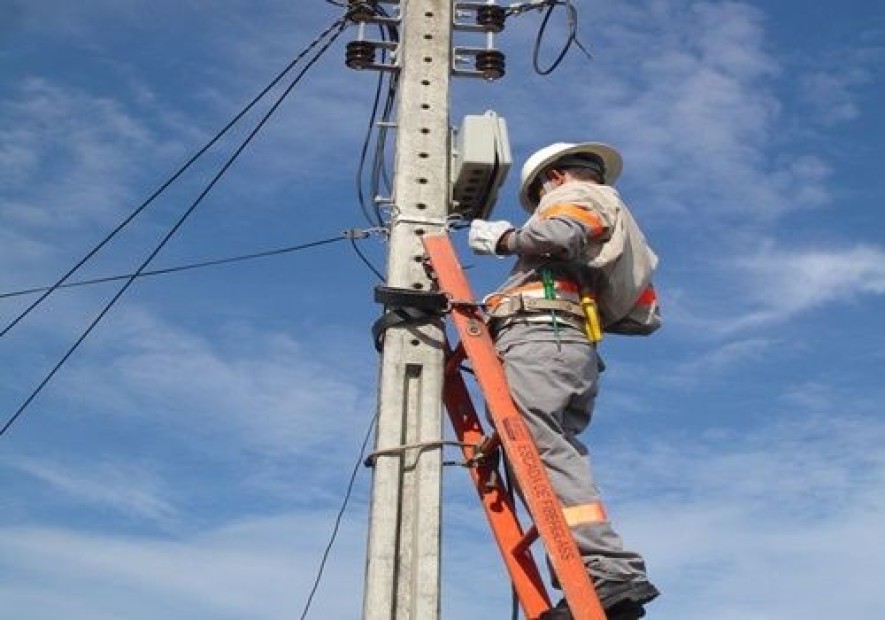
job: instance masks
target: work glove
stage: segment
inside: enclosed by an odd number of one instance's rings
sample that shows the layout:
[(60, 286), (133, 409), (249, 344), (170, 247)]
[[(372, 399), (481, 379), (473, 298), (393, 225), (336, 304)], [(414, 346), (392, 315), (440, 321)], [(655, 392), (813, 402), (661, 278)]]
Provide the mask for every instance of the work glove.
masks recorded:
[(470, 248), (477, 254), (495, 255), (497, 246), (504, 234), (514, 229), (513, 225), (506, 221), (489, 221), (478, 219), (474, 219), (471, 223), (468, 240)]

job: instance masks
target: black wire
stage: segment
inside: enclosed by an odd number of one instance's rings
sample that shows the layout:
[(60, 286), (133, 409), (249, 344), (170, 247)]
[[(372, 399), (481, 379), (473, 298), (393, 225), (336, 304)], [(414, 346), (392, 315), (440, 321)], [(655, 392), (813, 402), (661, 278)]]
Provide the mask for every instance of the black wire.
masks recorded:
[[(517, 507), (516, 500), (516, 486), (514, 482), (511, 469), (506, 454), (501, 450), (503, 465), (503, 482), (506, 494), (515, 513)], [(519, 611), (519, 599), (515, 584), (511, 583), (511, 620), (517, 620)]]
[[(576, 11), (569, 0), (563, 2), (557, 1), (551, 3), (548, 7), (541, 24), (537, 35), (533, 49), (533, 65), (536, 72), (541, 75), (548, 75), (554, 71), (563, 60), (575, 38), (576, 30)], [(567, 11), (569, 27), (569, 34), (559, 54), (547, 69), (543, 69), (540, 65), (539, 56), (541, 43), (548, 23), (551, 16), (555, 9), (558, 5), (564, 5)]]
[[(577, 39), (578, 19), (578, 12), (571, 0), (548, 0), (537, 7), (540, 11), (545, 5), (547, 9), (540, 25), (533, 48), (532, 57), (534, 70), (541, 75), (549, 75), (560, 65), (573, 43), (577, 46), (589, 60), (593, 61), (593, 56), (583, 44)], [(557, 6), (562, 6), (566, 8), (569, 33), (563, 46), (553, 62), (546, 68), (542, 68), (540, 64), (540, 49), (549, 20), (552, 14)], [(507, 14), (511, 16), (520, 13), (512, 9)]]
[[(389, 86), (382, 116), (384, 123), (379, 129), (375, 152), (372, 179), (372, 189), (376, 194), (381, 193), (382, 182), (385, 188), (384, 192), (389, 196), (393, 190), (390, 176), (387, 170), (387, 161), (386, 150), (388, 138), (389, 121), (392, 117), (398, 94), (399, 78), (398, 74), (390, 77)], [(379, 219), (383, 220), (380, 209), (376, 204), (376, 214)]]
[(372, 217), (371, 212), (375, 209), (374, 202), (375, 194), (371, 195), (372, 205), (371, 210), (367, 202), (363, 186), (363, 177), (367, 153), (375, 125), (380, 99), (381, 92), (384, 82), (384, 77), (383, 72), (379, 72), (377, 84), (367, 129), (361, 151), (360, 159), (356, 176), (356, 180), (358, 199), (361, 209), (367, 221), (374, 226), (382, 226), (382, 221), (377, 216), (377, 210), (375, 210), (375, 218)]
[(354, 238), (350, 239), (353, 248), (356, 253), (362, 261), (377, 277), (381, 282), (386, 281), (384, 277), (378, 269), (374, 267), (368, 259), (361, 251), (358, 247)]
[(594, 59), (592, 54), (581, 42), (577, 37), (576, 34), (573, 40), (575, 44), (582, 52), (587, 58), (588, 60), (593, 61)]
[(337, 536), (342, 519), (349, 501), (358, 472), (362, 469), (366, 448), (378, 418), (377, 410), (371, 420), (361, 446), (359, 457), (353, 468), (343, 500), (335, 521), (330, 539), (325, 548), (310, 592), (299, 620), (305, 620), (316, 592), (322, 579), (326, 563)]
[[(255, 259), (285, 254), (343, 240), (347, 237), (343, 234), (335, 237), (313, 242), (253, 253), (225, 258), (209, 260), (172, 267), (146, 271), (136, 274), (128, 274), (103, 277), (66, 283), (56, 287), (60, 289), (77, 287), (121, 280), (133, 277), (141, 277), (168, 274), (206, 267)], [(5, 293), (0, 293), (0, 299), (26, 295), (47, 290), (51, 287), (38, 287)]]
[[(298, 74), (270, 108), (209, 183), (134, 273), (130, 275), (120, 289), (111, 299), (59, 361), (9, 419), (0, 430), (0, 436), (4, 435), (25, 410), (111, 309), (184, 223), (215, 185), (231, 166), (306, 73), (319, 59), (343, 31), (346, 26), (346, 19), (339, 19), (336, 23), (338, 29), (317, 53)], [(334, 28), (327, 31), (331, 32)]]
[[(387, 124), (391, 117), (398, 86), (398, 74), (388, 75), (380, 71), (364, 141), (362, 147), (356, 180), (359, 203), (365, 217), (373, 226), (382, 226), (384, 218), (375, 199), (380, 194), (381, 178), (387, 181), (388, 195), (390, 191), (390, 180), (384, 169), (385, 149), (388, 132)], [(364, 189), (364, 175), (368, 150), (374, 133), (376, 139), (367, 197)], [(399, 34), (396, 26), (388, 25), (386, 33), (384, 25), (378, 25), (382, 40), (399, 41)], [(381, 122), (377, 123), (381, 92), (386, 78), (388, 86), (385, 101), (381, 114)], [(377, 14), (388, 17), (383, 8), (374, 7)], [(382, 63), (386, 59), (388, 51), (382, 47)]]
[(140, 205), (103, 239), (84, 256), (78, 262), (0, 332), (0, 338), (7, 333), (57, 289), (72, 275), (76, 272), (137, 216), (157, 198), (238, 122), (275, 86), (290, 72), (292, 68), (337, 27), (341, 28), (342, 20), (338, 20), (323, 32), (300, 53), (248, 104), (225, 125), (213, 138), (202, 147)]
[[(383, 124), (379, 129), (373, 168), (372, 185), (372, 190), (377, 194), (381, 193), (382, 182), (384, 185), (384, 193), (390, 196), (392, 192), (392, 185), (391, 176), (388, 172), (386, 150), (390, 125), (398, 95), (400, 73), (396, 72), (388, 76), (388, 86), (382, 116)], [(392, 42), (399, 42), (399, 32), (392, 25), (389, 29), (389, 37)], [(376, 215), (379, 220), (384, 221), (379, 207), (376, 203)], [(382, 9), (381, 13), (386, 16)]]

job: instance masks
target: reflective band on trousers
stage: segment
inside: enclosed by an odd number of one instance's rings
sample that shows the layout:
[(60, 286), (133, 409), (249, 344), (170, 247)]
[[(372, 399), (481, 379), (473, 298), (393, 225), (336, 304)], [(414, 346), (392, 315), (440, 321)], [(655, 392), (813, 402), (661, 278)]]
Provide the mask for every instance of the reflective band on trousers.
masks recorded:
[(568, 507), (563, 507), (563, 512), (566, 521), (569, 527), (575, 527), (581, 525), (606, 522), (608, 520), (606, 512), (601, 502), (596, 502)]

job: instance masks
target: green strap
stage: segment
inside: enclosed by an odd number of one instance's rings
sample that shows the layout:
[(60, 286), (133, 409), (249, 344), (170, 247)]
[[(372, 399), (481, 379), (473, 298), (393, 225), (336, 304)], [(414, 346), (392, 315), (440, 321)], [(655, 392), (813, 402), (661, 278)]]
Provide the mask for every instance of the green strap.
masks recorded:
[[(555, 290), (555, 285), (552, 274), (549, 268), (543, 266), (540, 270), (545, 299), (552, 300), (556, 299)], [(550, 313), (555, 337), (558, 345), (559, 343), (559, 326), (557, 316), (555, 310), (550, 309)]]

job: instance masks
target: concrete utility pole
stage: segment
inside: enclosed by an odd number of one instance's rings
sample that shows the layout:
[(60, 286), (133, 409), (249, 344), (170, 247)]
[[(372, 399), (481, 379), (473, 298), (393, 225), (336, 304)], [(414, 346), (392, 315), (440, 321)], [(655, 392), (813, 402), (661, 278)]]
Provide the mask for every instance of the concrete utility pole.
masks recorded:
[[(443, 229), (450, 195), (449, 96), (452, 60), (452, 0), (400, 0), (401, 40), (398, 48), (399, 92), (394, 187), (387, 283), (390, 287), (428, 291), (432, 287), (424, 268), (420, 235)], [(439, 618), (441, 478), (441, 447), (378, 456), (375, 465), (371, 500), (366, 585), (363, 618), (367, 620), (434, 620)], [(386, 332), (381, 362), (376, 450), (395, 448), (408, 444), (439, 441), (442, 433), (443, 333), (441, 324), (389, 328)]]

